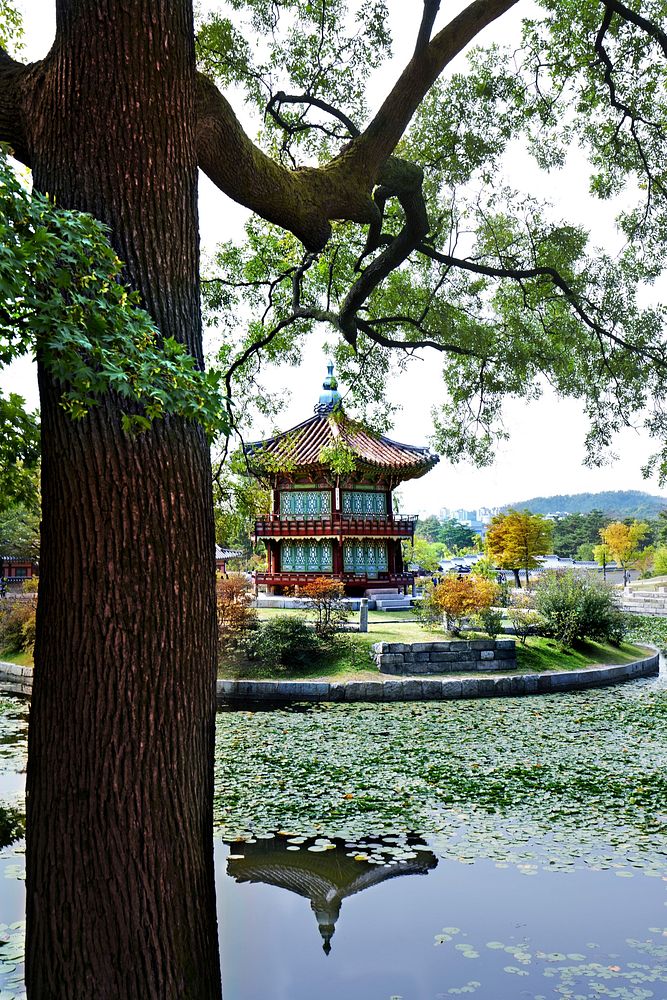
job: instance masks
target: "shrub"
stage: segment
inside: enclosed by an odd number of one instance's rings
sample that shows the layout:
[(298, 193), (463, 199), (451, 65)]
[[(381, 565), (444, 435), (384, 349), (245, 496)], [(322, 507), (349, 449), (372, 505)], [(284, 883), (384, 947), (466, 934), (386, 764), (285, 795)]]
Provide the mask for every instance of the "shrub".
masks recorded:
[(0, 602), (0, 648), (9, 653), (24, 651), (31, 652), (34, 645), (37, 599), (35, 595), (29, 598), (6, 598)]
[(497, 582), (498, 572), (495, 568), (492, 561), (485, 557), (479, 559), (472, 565), (471, 570), (472, 575), (486, 579), (492, 582)]
[(473, 617), (473, 624), (482, 631), (486, 632), (493, 640), (502, 631), (503, 613), (500, 609), (493, 607), (489, 607), (480, 612)]
[(246, 647), (249, 655), (260, 660), (268, 666), (275, 667), (308, 667), (322, 657), (325, 651), (324, 647), (314, 629), (301, 617), (281, 615), (263, 624), (247, 638)]
[(515, 592), (511, 595), (509, 604), (507, 608), (507, 614), (516, 635), (520, 640), (521, 644), (525, 645), (528, 636), (542, 634), (545, 627), (544, 619), (540, 613), (531, 606), (531, 596), (521, 592)]
[(301, 588), (300, 593), (309, 603), (316, 613), (315, 629), (321, 638), (330, 638), (347, 620), (347, 610), (343, 602), (344, 592), (344, 585), (340, 581), (327, 577), (316, 577)]
[(442, 618), (442, 612), (435, 604), (433, 598), (433, 593), (434, 587), (432, 581), (429, 579), (423, 581), (421, 589), (421, 598), (415, 602), (413, 606), (422, 628), (429, 628), (440, 623)]
[(463, 619), (470, 615), (483, 612), (493, 605), (497, 594), (497, 587), (487, 579), (470, 574), (469, 576), (448, 578), (444, 580), (434, 588), (431, 598), (432, 604), (445, 616), (445, 626), (454, 634), (459, 633), (463, 625)]
[(654, 576), (660, 576), (667, 575), (667, 546), (661, 545), (655, 551), (653, 561), (653, 569), (652, 571)]
[(620, 642), (628, 630), (626, 618), (617, 606), (614, 593), (610, 586), (590, 575), (576, 574), (570, 571), (562, 573), (546, 573), (539, 582), (535, 592), (535, 605), (544, 618), (546, 632), (568, 647), (578, 640), (588, 639)]
[(218, 637), (219, 646), (242, 646), (249, 634), (258, 627), (258, 618), (256, 610), (251, 606), (252, 594), (248, 589), (247, 582), (243, 574), (230, 574), (227, 578), (218, 578), (216, 590)]

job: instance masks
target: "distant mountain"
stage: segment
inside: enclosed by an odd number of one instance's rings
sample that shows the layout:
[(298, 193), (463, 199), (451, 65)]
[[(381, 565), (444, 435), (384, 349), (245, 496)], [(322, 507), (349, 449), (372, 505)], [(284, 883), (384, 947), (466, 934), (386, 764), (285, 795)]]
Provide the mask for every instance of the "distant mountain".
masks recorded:
[(534, 513), (544, 514), (561, 513), (587, 513), (593, 510), (599, 510), (611, 516), (621, 519), (627, 518), (648, 519), (655, 518), (661, 510), (667, 509), (667, 497), (656, 496), (640, 491), (608, 491), (596, 493), (582, 493), (571, 495), (556, 495), (545, 497), (537, 497), (505, 505), (502, 509), (506, 510), (512, 508), (520, 510), (527, 509)]

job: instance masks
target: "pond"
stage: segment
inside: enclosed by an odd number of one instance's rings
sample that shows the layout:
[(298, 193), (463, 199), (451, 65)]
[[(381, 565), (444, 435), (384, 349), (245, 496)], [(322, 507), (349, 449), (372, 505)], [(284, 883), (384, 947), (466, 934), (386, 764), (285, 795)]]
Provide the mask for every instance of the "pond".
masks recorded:
[[(387, 705), (342, 705), (221, 713), (218, 718), (216, 824), (216, 853), (224, 1000), (435, 1000), (472, 993), (480, 1000), (527, 998), (667, 998), (667, 689), (663, 677), (603, 690), (522, 699)], [(0, 936), (10, 943), (0, 950), (0, 998), (20, 997), (21, 846), (1, 851)], [(0, 802), (19, 794), (25, 757), (26, 708), (9, 699), (0, 705)]]

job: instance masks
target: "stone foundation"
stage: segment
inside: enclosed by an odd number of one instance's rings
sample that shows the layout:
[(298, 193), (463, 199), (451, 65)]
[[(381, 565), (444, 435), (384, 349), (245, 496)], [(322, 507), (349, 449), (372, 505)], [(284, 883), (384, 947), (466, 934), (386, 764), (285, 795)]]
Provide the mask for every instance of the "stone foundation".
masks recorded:
[(459, 672), (516, 670), (515, 639), (502, 638), (497, 639), (454, 640), (433, 642), (399, 643), (378, 642), (372, 646), (373, 657), (380, 672), (394, 675), (437, 674)]
[(0, 661), (0, 693), (7, 694), (24, 696), (29, 697), (32, 692), (32, 684), (33, 672), (32, 668), (10, 663), (4, 661)]

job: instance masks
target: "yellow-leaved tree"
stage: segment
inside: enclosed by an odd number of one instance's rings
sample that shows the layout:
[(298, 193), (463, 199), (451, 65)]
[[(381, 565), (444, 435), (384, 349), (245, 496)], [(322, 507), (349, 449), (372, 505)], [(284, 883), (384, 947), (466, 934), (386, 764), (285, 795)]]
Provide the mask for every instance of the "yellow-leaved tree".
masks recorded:
[(614, 521), (600, 531), (601, 538), (615, 562), (626, 572), (630, 569), (636, 567), (642, 559), (642, 555), (647, 549), (640, 544), (649, 532), (649, 525), (635, 519), (630, 525), (620, 521)]
[(514, 574), (517, 587), (521, 587), (519, 573), (523, 568), (527, 585), (529, 582), (529, 571), (539, 565), (535, 557), (548, 554), (551, 546), (552, 524), (540, 514), (533, 514), (528, 511), (510, 510), (493, 517), (487, 533), (486, 542), (488, 555), (499, 568), (511, 570)]
[(431, 598), (432, 604), (443, 614), (445, 627), (453, 634), (458, 634), (461, 630), (464, 618), (481, 612), (491, 607), (497, 598), (498, 588), (494, 583), (482, 577), (471, 575), (464, 577), (448, 577), (434, 588)]

